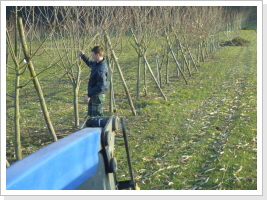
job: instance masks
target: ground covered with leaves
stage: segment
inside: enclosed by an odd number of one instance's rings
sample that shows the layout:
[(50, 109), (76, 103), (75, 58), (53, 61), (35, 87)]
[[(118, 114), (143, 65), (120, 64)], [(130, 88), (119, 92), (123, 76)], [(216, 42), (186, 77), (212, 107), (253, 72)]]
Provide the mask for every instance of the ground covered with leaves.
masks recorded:
[[(253, 39), (248, 47), (227, 46), (220, 49), (213, 58), (199, 65), (197, 72), (189, 79), (189, 84), (185, 85), (181, 80), (172, 80), (173, 89), (168, 94), (168, 102), (160, 98), (152, 100), (148, 98), (139, 103), (138, 116), (125, 115), (126, 119), (135, 178), (141, 189), (153, 190), (257, 190), (257, 81), (256, 42), (256, 35), (253, 31), (248, 34), (241, 36)], [(122, 164), (125, 160), (125, 156), (122, 143), (118, 140), (117, 145), (118, 159), (120, 163), (120, 178), (128, 177), (127, 166)]]
[[(164, 100), (153, 82), (148, 80), (148, 94), (141, 93), (140, 101), (135, 99), (137, 57), (129, 46), (125, 46), (119, 60), (137, 112), (137, 116), (133, 116), (130, 109), (118, 72), (114, 71), (114, 84), (117, 109), (116, 115), (125, 118), (133, 170), (135, 180), (142, 190), (257, 190), (257, 63), (256, 32), (252, 30), (244, 30), (233, 33), (228, 37), (232, 39), (239, 37), (250, 42), (245, 46), (222, 46), (204, 62), (198, 64), (197, 71), (192, 67), (192, 76), (185, 75), (189, 83), (186, 84), (181, 76), (170, 76), (169, 84), (164, 84), (162, 89), (168, 100)], [(56, 70), (49, 73), (38, 76), (47, 102), (52, 121), (59, 139), (78, 130), (73, 125), (73, 105), (72, 88), (69, 82)], [(47, 135), (47, 131), (34, 88), (29, 85), (21, 90), (21, 114), (22, 152), (24, 156), (37, 150), (50, 143), (51, 139)], [(12, 98), (7, 97), (7, 159), (11, 164), (15, 162), (14, 145), (13, 104)], [(118, 180), (129, 180), (129, 175), (122, 135), (118, 133), (116, 137), (115, 156), (118, 161), (118, 169), (117, 176)], [(79, 93), (81, 100), (79, 104), (81, 122), (86, 113), (87, 106), (82, 101), (87, 85), (88, 71), (84, 71), (84, 80)], [(10, 73), (7, 77), (7, 92), (11, 94), (14, 82), (14, 74)], [(33, 61), (38, 71), (44, 61), (36, 59)], [(176, 70), (174, 61), (170, 65), (170, 69)], [(106, 115), (110, 116), (107, 104), (106, 106)], [(222, 42), (228, 41), (227, 37), (221, 38)], [(27, 79), (21, 81), (27, 82)]]

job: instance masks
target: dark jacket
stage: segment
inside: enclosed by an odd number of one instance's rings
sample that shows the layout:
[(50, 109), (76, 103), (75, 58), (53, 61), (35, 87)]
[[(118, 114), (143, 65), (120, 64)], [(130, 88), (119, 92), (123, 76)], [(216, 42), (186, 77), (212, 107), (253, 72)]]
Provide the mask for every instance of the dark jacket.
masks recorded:
[(91, 68), (91, 72), (90, 77), (88, 83), (88, 94), (87, 94), (90, 98), (93, 96), (106, 93), (108, 90), (108, 67), (105, 60), (103, 60), (98, 63), (95, 61), (90, 60), (87, 56), (83, 54), (81, 57), (86, 64)]

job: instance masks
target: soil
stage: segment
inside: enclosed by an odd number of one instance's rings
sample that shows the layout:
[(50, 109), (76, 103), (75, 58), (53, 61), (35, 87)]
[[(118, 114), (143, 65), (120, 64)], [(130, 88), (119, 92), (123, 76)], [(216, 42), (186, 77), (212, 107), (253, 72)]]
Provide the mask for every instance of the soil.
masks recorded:
[(245, 27), (240, 30), (255, 30), (253, 28), (249, 27)]
[(249, 41), (248, 41), (240, 37), (238, 37), (234, 38), (232, 41), (228, 41), (222, 44), (225, 46), (246, 46), (251, 42)]

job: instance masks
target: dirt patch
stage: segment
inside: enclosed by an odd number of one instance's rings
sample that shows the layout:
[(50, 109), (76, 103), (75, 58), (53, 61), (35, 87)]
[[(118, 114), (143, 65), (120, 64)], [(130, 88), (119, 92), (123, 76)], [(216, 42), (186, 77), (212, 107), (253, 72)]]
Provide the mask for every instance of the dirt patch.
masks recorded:
[(225, 42), (225, 43), (222, 44), (225, 46), (248, 46), (248, 45), (250, 42), (240, 37), (237, 37), (233, 39), (233, 40)]
[(255, 30), (253, 28), (249, 27), (245, 27), (240, 30)]

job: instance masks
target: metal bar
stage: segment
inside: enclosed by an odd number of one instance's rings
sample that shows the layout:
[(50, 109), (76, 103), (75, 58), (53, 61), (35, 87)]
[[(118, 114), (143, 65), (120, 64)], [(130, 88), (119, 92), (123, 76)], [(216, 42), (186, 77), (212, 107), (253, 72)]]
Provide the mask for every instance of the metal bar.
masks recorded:
[(124, 123), (124, 118), (121, 118), (121, 122), (123, 135), (124, 139), (125, 147), (127, 156), (127, 160), (129, 169), (130, 177), (131, 177), (131, 181), (134, 182), (133, 174), (132, 172), (132, 168), (130, 156), (129, 151), (128, 143), (126, 131)]

